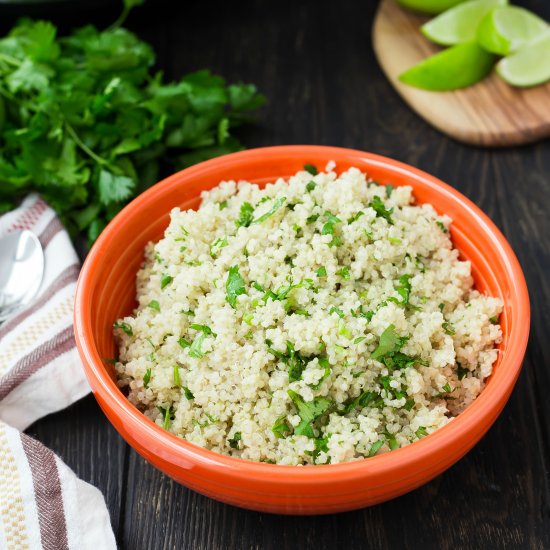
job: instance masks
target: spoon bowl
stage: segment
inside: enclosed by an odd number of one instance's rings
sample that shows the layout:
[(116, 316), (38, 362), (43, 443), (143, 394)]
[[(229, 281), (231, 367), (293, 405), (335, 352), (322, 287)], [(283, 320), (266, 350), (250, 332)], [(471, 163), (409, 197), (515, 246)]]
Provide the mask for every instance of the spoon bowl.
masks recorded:
[(35, 234), (28, 230), (20, 230), (8, 234), (0, 239), (0, 323), (31, 302), (35, 297), (40, 287), (44, 272), (44, 253), (41, 245)]

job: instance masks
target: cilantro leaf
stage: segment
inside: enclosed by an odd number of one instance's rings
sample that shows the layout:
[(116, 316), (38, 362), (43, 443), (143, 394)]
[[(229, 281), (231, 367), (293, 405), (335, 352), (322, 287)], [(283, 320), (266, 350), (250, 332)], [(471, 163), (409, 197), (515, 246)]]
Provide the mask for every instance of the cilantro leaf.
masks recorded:
[(301, 421), (293, 432), (297, 435), (304, 435), (313, 439), (314, 435), (312, 424), (318, 418), (328, 411), (332, 404), (331, 400), (323, 397), (317, 397), (309, 402), (304, 401), (302, 397), (292, 390), (288, 390), (287, 392), (294, 404), (301, 419)]
[(239, 269), (237, 265), (230, 267), (228, 274), (226, 285), (226, 300), (235, 310), (237, 302), (237, 298), (238, 296), (246, 293), (244, 280), (240, 274)]
[(252, 222), (254, 209), (252, 205), (248, 202), (244, 202), (240, 208), (240, 212), (238, 220), (237, 219), (235, 223), (237, 227), (248, 227)]
[(383, 202), (379, 196), (375, 195), (371, 201), (368, 206), (374, 209), (376, 213), (377, 217), (381, 217), (385, 219), (391, 225), (395, 224), (391, 216), (393, 212), (393, 208), (387, 210)]
[(273, 204), (270, 210), (259, 217), (251, 221), (250, 225), (262, 223), (264, 221), (274, 214), (284, 203), (286, 201), (286, 197), (281, 197), (276, 199)]

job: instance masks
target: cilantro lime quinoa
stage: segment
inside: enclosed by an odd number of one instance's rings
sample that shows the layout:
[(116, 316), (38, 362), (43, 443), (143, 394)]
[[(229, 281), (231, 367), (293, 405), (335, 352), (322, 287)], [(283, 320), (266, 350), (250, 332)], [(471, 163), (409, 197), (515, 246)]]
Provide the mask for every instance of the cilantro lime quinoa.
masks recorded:
[(408, 445), (447, 424), (478, 396), (497, 356), (501, 332), (498, 322), (502, 301), (474, 291), (469, 262), (460, 260), (449, 236), (450, 218), (438, 215), (430, 204), (415, 205), (411, 187), (379, 186), (354, 167), (338, 176), (330, 162), (323, 174), (310, 165), (286, 181), (281, 179), (263, 189), (252, 183), (227, 181), (204, 194), (198, 211), (174, 209), (163, 239), (146, 247), (144, 264), (137, 275), (137, 310), (114, 324), (120, 353), (116, 366), (119, 382), (131, 402), (156, 423), (180, 437), (211, 450), (248, 460), (294, 465), (337, 463), (369, 457)]

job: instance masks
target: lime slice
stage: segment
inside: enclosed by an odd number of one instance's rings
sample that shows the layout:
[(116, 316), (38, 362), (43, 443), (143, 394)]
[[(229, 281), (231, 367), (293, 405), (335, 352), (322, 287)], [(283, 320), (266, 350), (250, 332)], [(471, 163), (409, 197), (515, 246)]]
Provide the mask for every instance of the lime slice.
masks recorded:
[(550, 79), (550, 31), (546, 33), (528, 44), (518, 51), (502, 59), (497, 65), (496, 70), (500, 77), (513, 86), (526, 87), (542, 84)]
[(491, 70), (495, 57), (480, 47), (475, 41), (456, 45), (428, 58), (409, 69), (399, 76), (400, 81), (409, 85), (432, 91), (447, 91), (469, 86), (484, 78)]
[(397, 0), (400, 5), (406, 8), (417, 11), (429, 14), (438, 14), (456, 5), (465, 1), (466, 0)]
[(493, 8), (507, 4), (507, 0), (472, 0), (460, 4), (450, 9), (423, 25), (420, 30), (431, 41), (441, 45), (452, 45), (472, 41), (476, 39), (477, 28), (480, 22), (487, 13)]
[(546, 22), (534, 14), (522, 8), (510, 6), (496, 8), (485, 15), (481, 21), (477, 30), (477, 39), (479, 44), (488, 51), (500, 55), (506, 55), (517, 50), (534, 39), (548, 31), (549, 27)]

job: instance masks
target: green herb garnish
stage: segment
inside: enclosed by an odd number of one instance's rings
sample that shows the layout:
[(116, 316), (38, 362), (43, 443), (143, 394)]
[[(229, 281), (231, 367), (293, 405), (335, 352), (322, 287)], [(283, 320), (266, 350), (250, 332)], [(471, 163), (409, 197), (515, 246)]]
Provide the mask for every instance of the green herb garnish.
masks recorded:
[(334, 232), (334, 226), (339, 223), (341, 223), (341, 220), (337, 217), (335, 216), (331, 213), (327, 211), (325, 214), (327, 221), (324, 225), (321, 231), (321, 235), (331, 234), (331, 236)]
[(345, 266), (340, 269), (336, 271), (336, 275), (338, 275), (342, 277), (343, 279), (348, 280), (350, 279), (350, 272), (348, 267), (346, 266)]
[(319, 277), (326, 277), (327, 275), (327, 271), (325, 267), (323, 266), (321, 266), (321, 267), (317, 269), (316, 274)]
[(371, 445), (368, 455), (368, 457), (372, 457), (376, 455), (379, 449), (383, 446), (384, 442), (384, 440), (379, 440), (375, 442), (375, 443)]
[(314, 176), (318, 174), (318, 171), (316, 166), (311, 164), (305, 164), (303, 168), (306, 171), (312, 175)]
[(270, 210), (258, 218), (251, 221), (250, 225), (262, 223), (264, 221), (274, 214), (284, 203), (286, 201), (286, 197), (281, 197), (276, 199), (273, 204)]
[(306, 190), (309, 192), (313, 191), (315, 189), (316, 185), (314, 181), (310, 181), (306, 186)]
[(219, 238), (214, 241), (210, 246), (210, 253), (211, 257), (213, 257), (217, 256), (222, 248), (228, 246), (228, 241), (227, 237), (222, 237), (224, 238)]
[(239, 218), (235, 221), (236, 227), (249, 227), (253, 220), (254, 208), (249, 202), (245, 202), (240, 206), (240, 211)]
[(358, 211), (358, 212), (348, 219), (348, 224), (350, 224), (356, 221), (362, 216), (364, 215), (364, 212), (362, 211)]
[(292, 431), (288, 424), (287, 424), (285, 420), (287, 415), (283, 415), (276, 420), (271, 429), (277, 438), (284, 438), (288, 436)]
[(232, 438), (228, 440), (230, 447), (234, 449), (238, 449), (239, 447), (239, 441), (241, 441), (242, 437), (241, 432), (235, 432)]
[(368, 206), (374, 209), (376, 213), (377, 217), (381, 217), (385, 219), (391, 225), (395, 224), (391, 216), (393, 212), (393, 208), (387, 210), (383, 202), (379, 196), (375, 195), (371, 201)]
[(387, 198), (390, 198), (394, 190), (394, 187), (390, 184), (389, 184), (385, 186), (385, 193)]
[(236, 308), (237, 298), (238, 296), (246, 293), (244, 280), (240, 274), (238, 266), (235, 265), (229, 269), (226, 285), (226, 299), (229, 304), (235, 309)]
[(181, 387), (181, 381), (178, 364), (173, 367), (173, 374), (174, 384), (179, 387), (180, 385)]
[(161, 277), (161, 289), (163, 289), (169, 284), (173, 281), (173, 277), (167, 274), (163, 274)]
[(437, 220), (436, 223), (439, 228), (440, 228), (443, 233), (448, 233), (448, 230), (446, 226), (439, 220)]
[(123, 321), (118, 321), (114, 322), (113, 327), (116, 329), (121, 329), (129, 336), (133, 336), (133, 331), (131, 326), (127, 323)]
[(287, 392), (294, 404), (301, 419), (301, 421), (294, 431), (295, 435), (304, 435), (311, 438), (315, 437), (312, 424), (329, 409), (332, 403), (329, 399), (322, 397), (317, 397), (309, 402), (304, 401), (302, 397), (292, 390), (288, 390)]
[(427, 432), (425, 427), (422, 426), (418, 428), (418, 429), (415, 433), (417, 437), (419, 439), (428, 435), (428, 432)]
[(156, 300), (151, 300), (151, 301), (148, 305), (148, 307), (157, 311), (158, 312), (160, 312), (160, 306), (158, 301)]
[(455, 335), (456, 332), (453, 325), (449, 322), (445, 322), (441, 324), (444, 331), (446, 334), (451, 336)]
[(337, 307), (333, 306), (334, 307), (331, 307), (329, 311), (329, 315), (331, 315), (334, 313), (335, 313), (341, 318), (343, 318), (345, 314), (344, 313), (342, 310)]
[(147, 390), (151, 377), (152, 373), (151, 368), (147, 368), (147, 369), (143, 377), (143, 385)]
[(187, 400), (192, 400), (194, 399), (194, 395), (187, 386), (182, 386), (183, 391), (184, 389), (184, 394)]

